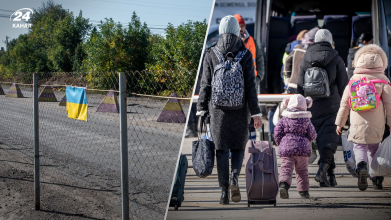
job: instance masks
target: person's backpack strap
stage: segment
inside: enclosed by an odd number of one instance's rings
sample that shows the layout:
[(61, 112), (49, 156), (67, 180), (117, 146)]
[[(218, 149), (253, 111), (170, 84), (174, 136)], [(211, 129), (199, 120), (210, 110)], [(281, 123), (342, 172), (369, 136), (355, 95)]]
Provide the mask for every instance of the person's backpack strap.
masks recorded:
[(224, 63), (225, 59), (223, 54), (219, 51), (218, 50), (216, 47), (213, 47), (211, 48), (217, 57), (220, 63)]
[[(385, 80), (377, 79), (373, 80), (370, 80), (370, 82), (375, 83), (382, 83), (391, 85), (391, 83), (389, 83)], [(354, 82), (359, 80), (350, 80), (348, 83), (348, 85), (350, 85)]]
[(239, 51), (235, 58), (234, 57), (234, 62), (240, 62), (241, 60), (247, 52), (248, 50), (249, 49), (244, 49), (246, 50)]
[(373, 83), (379, 83), (390, 84), (385, 80), (383, 80), (377, 79), (375, 80), (369, 80)]

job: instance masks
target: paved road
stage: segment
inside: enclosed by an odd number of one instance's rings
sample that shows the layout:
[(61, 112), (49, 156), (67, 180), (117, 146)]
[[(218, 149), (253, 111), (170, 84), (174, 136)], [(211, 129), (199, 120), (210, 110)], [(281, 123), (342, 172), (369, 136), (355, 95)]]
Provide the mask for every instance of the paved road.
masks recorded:
[(207, 178), (203, 179), (197, 177), (192, 169), (191, 160), (191, 143), (196, 138), (185, 138), (182, 153), (186, 154), (189, 162), (189, 166), (188, 173), (185, 184), (185, 199), (181, 207), (176, 211), (170, 206), (167, 215), (167, 220), (187, 219), (185, 220), (206, 219), (281, 219), (301, 220), (314, 219), (321, 220), (325, 219), (366, 220), (370, 219), (375, 220), (391, 220), (391, 178), (386, 178), (383, 191), (376, 191), (370, 188), (363, 192), (357, 189), (357, 180), (349, 175), (343, 163), (343, 155), (341, 149), (335, 153), (337, 165), (336, 172), (338, 186), (334, 188), (320, 188), (313, 178), (317, 170), (316, 161), (309, 167), (310, 179), (310, 191), (311, 199), (301, 199), (296, 190), (296, 180), (293, 178), (291, 189), (289, 190), (290, 200), (284, 200), (277, 197), (277, 206), (267, 205), (254, 205), (249, 208), (247, 206), (247, 196), (245, 192), (245, 179), (243, 174), (239, 179), (239, 185), (241, 189), (242, 201), (225, 206), (219, 205), (219, 198), (221, 194), (221, 190), (218, 186), (217, 174), (215, 167), (213, 174)]
[[(74, 120), (67, 117), (66, 108), (55, 103), (40, 103), (40, 142), (42, 171), (41, 173), (42, 181), (81, 187), (87, 187), (114, 190), (115, 194), (119, 199), (120, 187), (120, 140), (119, 115), (112, 113), (97, 113), (96, 109), (105, 96), (98, 94), (88, 94), (88, 122)], [(184, 129), (184, 124), (158, 123), (156, 120), (166, 101), (141, 98), (128, 98), (127, 102), (128, 120), (129, 172), (131, 208), (132, 214), (136, 217), (146, 216), (151, 218), (162, 217), (165, 211), (167, 200), (182, 137)], [(33, 117), (32, 88), (21, 88), (25, 98), (10, 98), (0, 95), (0, 141), (22, 151), (32, 157), (33, 153)], [(45, 172), (55, 173), (59, 174), (57, 178), (45, 178)], [(58, 101), (64, 96), (65, 92), (55, 91)], [(189, 102), (182, 104), (186, 114)], [(9, 87), (3, 85), (4, 92), (8, 92)]]

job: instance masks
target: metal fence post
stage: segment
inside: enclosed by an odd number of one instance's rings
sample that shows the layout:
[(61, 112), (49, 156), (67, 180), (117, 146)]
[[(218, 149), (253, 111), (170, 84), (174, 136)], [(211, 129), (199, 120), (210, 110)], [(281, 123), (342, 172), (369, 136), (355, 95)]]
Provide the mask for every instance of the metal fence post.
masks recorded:
[(127, 133), (127, 117), (126, 94), (126, 80), (125, 75), (122, 71), (119, 75), (119, 81), (120, 111), (120, 136), (121, 158), (121, 174), (122, 196), (122, 220), (129, 220), (129, 197), (128, 186), (129, 188), (128, 181), (128, 156)]
[(34, 190), (35, 206), (35, 210), (40, 210), (40, 191), (39, 170), (39, 117), (38, 96), (38, 76), (37, 74), (33, 74), (33, 101), (34, 123)]

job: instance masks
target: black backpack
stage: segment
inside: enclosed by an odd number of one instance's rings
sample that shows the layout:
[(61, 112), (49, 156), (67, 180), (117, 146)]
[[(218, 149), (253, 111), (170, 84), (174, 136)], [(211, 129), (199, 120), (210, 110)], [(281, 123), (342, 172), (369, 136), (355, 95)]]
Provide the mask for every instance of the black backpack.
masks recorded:
[(314, 100), (319, 99), (326, 98), (330, 97), (330, 89), (328, 75), (325, 69), (319, 67), (316, 63), (312, 63), (310, 68), (307, 69), (304, 76), (304, 84), (303, 88), (304, 90), (304, 94), (306, 97), (309, 96)]

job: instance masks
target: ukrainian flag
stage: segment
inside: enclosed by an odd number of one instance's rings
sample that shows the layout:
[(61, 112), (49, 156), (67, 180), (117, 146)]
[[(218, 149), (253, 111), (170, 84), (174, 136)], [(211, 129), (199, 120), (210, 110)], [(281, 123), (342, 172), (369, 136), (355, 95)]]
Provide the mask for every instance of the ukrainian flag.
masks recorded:
[(87, 121), (87, 110), (88, 106), (86, 92), (85, 88), (67, 86), (66, 89), (67, 109), (67, 113), (69, 118)]

